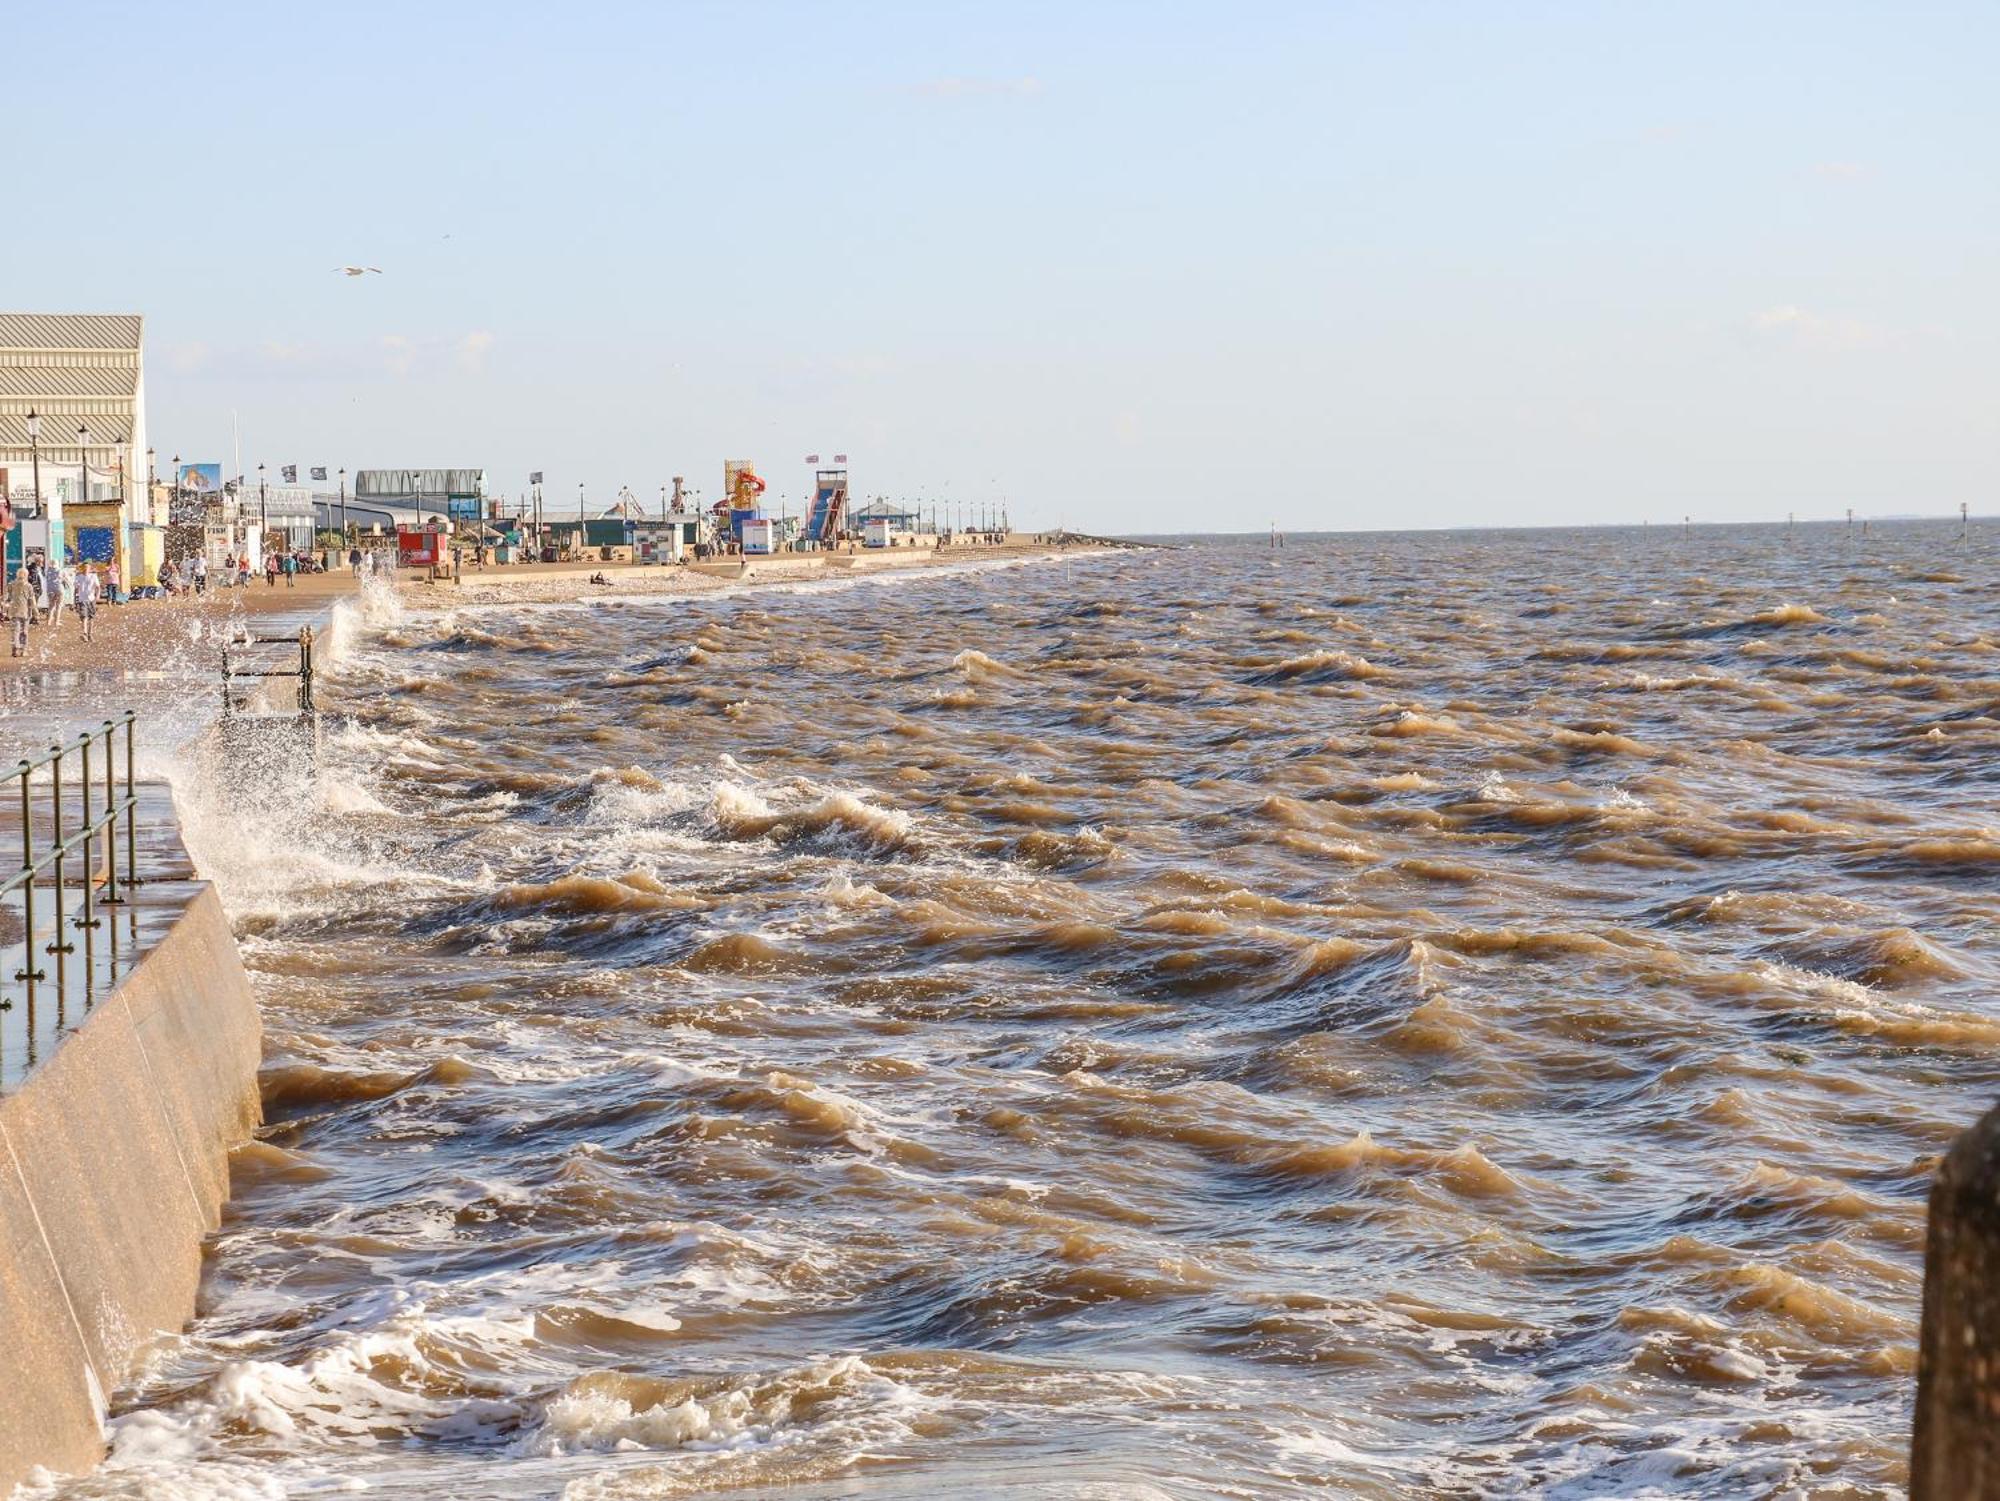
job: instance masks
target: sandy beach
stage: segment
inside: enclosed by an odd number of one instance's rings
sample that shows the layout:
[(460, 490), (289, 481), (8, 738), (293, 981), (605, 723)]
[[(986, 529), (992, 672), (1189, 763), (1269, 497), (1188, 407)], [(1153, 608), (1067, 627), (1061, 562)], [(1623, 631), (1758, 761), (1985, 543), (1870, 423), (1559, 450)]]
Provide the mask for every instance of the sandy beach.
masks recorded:
[(695, 594), (749, 583), (796, 583), (891, 570), (918, 570), (1012, 561), (1041, 556), (1086, 556), (1096, 549), (1024, 543), (1010, 545), (876, 552), (784, 554), (769, 557), (733, 558), (680, 565), (613, 563), (514, 564), (465, 569), (458, 579), (430, 580), (414, 574), (402, 575), (397, 582), (407, 604), (430, 608), (507, 603), (565, 603), (598, 596)]
[(32, 629), (25, 657), (0, 656), (0, 674), (31, 674), (57, 670), (121, 669), (152, 672), (185, 652), (190, 642), (222, 633), (232, 620), (266, 622), (267, 628), (290, 629), (290, 618), (277, 627), (277, 617), (311, 616), (358, 591), (358, 583), (350, 574), (344, 573), (300, 576), (292, 587), (270, 587), (260, 580), (244, 588), (221, 589), (165, 600), (143, 600), (99, 607), (91, 641), (83, 640), (81, 622), (70, 608), (57, 626), (39, 625)]

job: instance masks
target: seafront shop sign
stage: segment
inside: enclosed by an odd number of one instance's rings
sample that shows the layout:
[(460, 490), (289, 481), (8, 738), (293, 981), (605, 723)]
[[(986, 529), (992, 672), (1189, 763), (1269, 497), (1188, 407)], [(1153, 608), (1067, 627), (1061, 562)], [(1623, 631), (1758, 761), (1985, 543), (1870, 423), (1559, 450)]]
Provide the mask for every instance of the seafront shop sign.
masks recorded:
[(179, 471), (178, 487), (204, 496), (219, 495), (222, 490), (222, 465), (217, 463), (184, 463)]

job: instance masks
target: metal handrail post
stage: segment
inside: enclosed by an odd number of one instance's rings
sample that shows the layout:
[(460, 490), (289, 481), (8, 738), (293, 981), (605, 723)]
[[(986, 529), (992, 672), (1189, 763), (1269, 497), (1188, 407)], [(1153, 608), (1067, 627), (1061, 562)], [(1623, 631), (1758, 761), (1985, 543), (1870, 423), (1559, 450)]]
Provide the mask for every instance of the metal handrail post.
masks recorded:
[(28, 982), (31, 996), (34, 981), (44, 978), (46, 972), (40, 969), (35, 958), (35, 912), (34, 903), (32, 813), (30, 791), (31, 764), (24, 759), (19, 764), (23, 866), (29, 875), (23, 886), (25, 967), (14, 977)]
[(59, 1007), (66, 993), (66, 955), (74, 949), (66, 940), (63, 932), (64, 866), (61, 788), (62, 746), (52, 746), (50, 764), (53, 855), (53, 940), (46, 950), (56, 955), (57, 994)]
[(82, 850), (85, 866), (83, 885), (83, 916), (73, 924), (85, 930), (87, 955), (90, 947), (91, 931), (99, 925), (94, 913), (95, 853), (96, 840), (90, 837), (95, 831), (91, 815), (91, 798), (92, 784), (90, 754), (91, 738), (86, 734), (80, 737), (81, 775), (79, 786), (81, 819), (80, 830), (86, 837)]
[(113, 721), (103, 721), (104, 746), (106, 885), (106, 893), (102, 899), (105, 904), (119, 904), (121, 900), (118, 889), (118, 820), (116, 814), (115, 758), (113, 744)]
[(125, 756), (127, 815), (127, 883), (129, 887), (137, 887), (136, 791), (134, 776), (134, 760), (135, 716), (128, 709), (125, 720), (126, 736)]

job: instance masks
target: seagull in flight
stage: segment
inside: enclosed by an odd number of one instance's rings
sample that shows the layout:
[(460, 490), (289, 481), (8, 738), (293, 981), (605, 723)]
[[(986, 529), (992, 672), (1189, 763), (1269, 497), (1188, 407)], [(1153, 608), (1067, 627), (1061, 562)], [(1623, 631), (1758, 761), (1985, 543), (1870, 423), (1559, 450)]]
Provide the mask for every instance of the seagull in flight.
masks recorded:
[(361, 276), (367, 273), (382, 274), (380, 268), (371, 266), (363, 266), (347, 265), (333, 269), (337, 272), (352, 278)]

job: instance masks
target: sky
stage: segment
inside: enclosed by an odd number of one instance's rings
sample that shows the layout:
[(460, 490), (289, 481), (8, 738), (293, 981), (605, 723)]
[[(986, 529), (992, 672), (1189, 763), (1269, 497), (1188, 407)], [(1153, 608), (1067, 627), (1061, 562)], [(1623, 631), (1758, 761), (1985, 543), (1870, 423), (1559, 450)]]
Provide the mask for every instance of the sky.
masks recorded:
[(608, 504), (623, 485), (652, 505), (672, 474), (716, 496), (724, 458), (751, 458), (790, 505), (808, 488), (807, 454), (848, 453), (856, 493), (1005, 508), (1017, 526), (1139, 532), (1755, 520), (1996, 509), (2000, 464), (2000, 6), (1913, 3), (1214, 3), (673, 3), (78, 4), (11, 10), (0, 301), (9, 310), (143, 312), (150, 427), (159, 454), (232, 463), (232, 412), (243, 466), (483, 467), (500, 494), (545, 471), (547, 498)]

